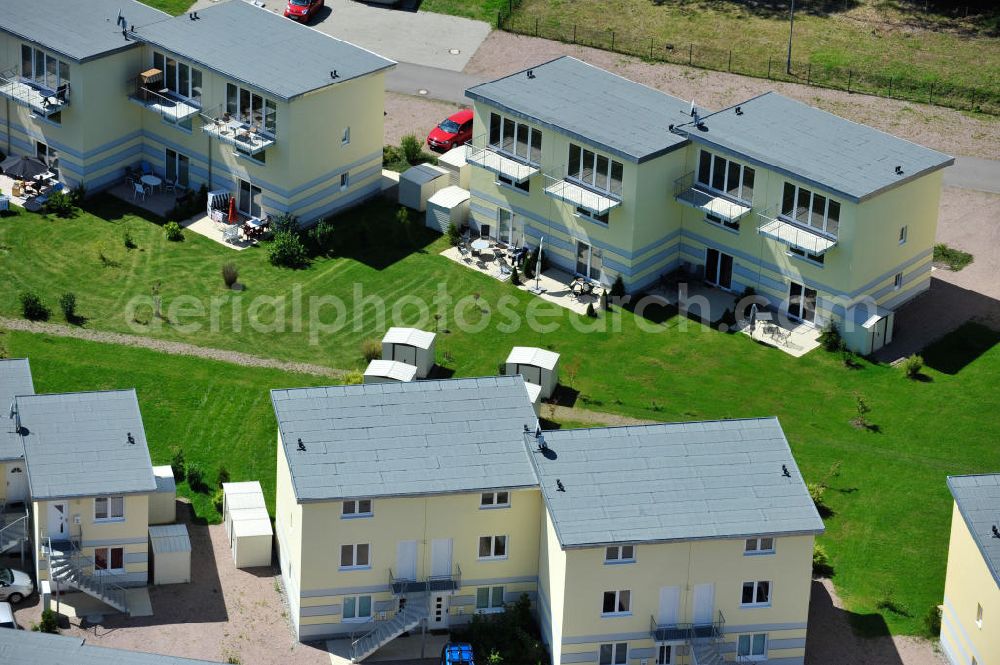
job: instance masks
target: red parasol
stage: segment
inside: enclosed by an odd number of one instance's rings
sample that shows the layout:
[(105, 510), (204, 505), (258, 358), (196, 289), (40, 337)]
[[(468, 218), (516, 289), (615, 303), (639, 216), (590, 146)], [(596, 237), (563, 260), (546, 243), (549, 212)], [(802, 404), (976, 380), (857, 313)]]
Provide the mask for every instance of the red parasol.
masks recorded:
[(235, 223), (238, 221), (238, 217), (236, 209), (236, 203), (235, 198), (230, 198), (229, 204), (228, 217), (228, 223)]

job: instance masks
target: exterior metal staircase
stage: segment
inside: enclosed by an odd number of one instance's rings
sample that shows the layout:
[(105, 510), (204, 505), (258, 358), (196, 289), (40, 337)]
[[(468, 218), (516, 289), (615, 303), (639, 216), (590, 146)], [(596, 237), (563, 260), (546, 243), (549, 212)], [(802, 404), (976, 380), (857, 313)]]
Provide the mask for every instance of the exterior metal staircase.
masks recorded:
[(425, 592), (414, 594), (408, 594), (404, 608), (395, 614), (391, 620), (376, 622), (373, 628), (361, 637), (351, 642), (351, 656), (352, 662), (359, 662), (376, 651), (380, 647), (404, 633), (415, 628), (427, 619), (429, 612), (429, 595)]
[(719, 611), (716, 619), (713, 623), (698, 624), (690, 623), (662, 625), (657, 623), (654, 617), (651, 617), (650, 632), (652, 639), (657, 642), (683, 640), (689, 645), (692, 665), (725, 665), (726, 661), (720, 652), (725, 630), (725, 619), (723, 613)]
[(726, 662), (722, 656), (719, 649), (719, 644), (715, 641), (710, 639), (702, 638), (691, 641), (692, 662), (696, 665), (725, 665)]
[(4, 553), (26, 541), (28, 539), (30, 531), (30, 524), (29, 515), (26, 511), (24, 515), (4, 525), (0, 530), (0, 554)]
[(126, 589), (112, 581), (109, 576), (96, 573), (94, 560), (80, 552), (75, 543), (68, 541), (53, 542), (47, 537), (46, 547), (50, 577), (59, 584), (71, 586), (125, 613), (129, 612)]

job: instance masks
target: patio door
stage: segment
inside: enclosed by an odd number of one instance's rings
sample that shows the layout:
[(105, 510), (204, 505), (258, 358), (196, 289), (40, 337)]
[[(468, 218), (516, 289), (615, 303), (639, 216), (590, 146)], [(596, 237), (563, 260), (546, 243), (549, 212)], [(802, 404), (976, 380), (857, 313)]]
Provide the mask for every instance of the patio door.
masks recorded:
[(714, 583), (707, 583), (703, 584), (696, 584), (693, 593), (693, 623), (697, 626), (712, 625), (714, 617)]
[(417, 580), (417, 541), (413, 540), (397, 542), (397, 558), (396, 577), (405, 580)]
[(262, 192), (260, 187), (254, 186), (249, 182), (244, 180), (239, 180), (238, 210), (246, 216), (258, 218), (261, 216), (261, 202)]
[(732, 279), (733, 257), (718, 250), (711, 248), (706, 248), (706, 267), (705, 278), (708, 283), (724, 289), (731, 289)]
[(189, 157), (168, 148), (166, 150), (166, 167), (165, 171), (167, 180), (176, 182), (177, 185), (186, 188), (189, 186), (188, 178), (189, 176)]
[(665, 586), (660, 588), (659, 601), (659, 607), (657, 619), (657, 623), (662, 626), (673, 626), (679, 623), (680, 597), (680, 586)]
[(516, 246), (518, 242), (523, 240), (523, 221), (516, 215), (509, 210), (498, 208), (498, 225), (497, 239), (501, 242)]
[(599, 280), (603, 269), (603, 254), (601, 249), (582, 242), (577, 241), (577, 250), (576, 273), (583, 276), (588, 279)]
[(45, 164), (48, 168), (55, 176), (56, 180), (60, 179), (59, 175), (58, 158), (56, 151), (52, 149), (44, 143), (40, 141), (36, 143), (36, 157)]
[(814, 323), (817, 294), (816, 290), (804, 286), (803, 284), (792, 282), (790, 284), (788, 309), (787, 312), (790, 317), (805, 322)]
[(431, 576), (448, 576), (452, 574), (452, 559), (453, 539), (433, 539), (431, 546)]

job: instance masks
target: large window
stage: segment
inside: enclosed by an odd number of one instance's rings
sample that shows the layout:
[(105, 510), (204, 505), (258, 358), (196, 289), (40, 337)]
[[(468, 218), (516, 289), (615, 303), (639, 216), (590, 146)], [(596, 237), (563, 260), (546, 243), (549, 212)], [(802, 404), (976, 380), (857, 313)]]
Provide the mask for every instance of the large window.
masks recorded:
[(504, 586), (493, 586), (491, 587), (480, 587), (477, 589), (476, 604), (476, 609), (482, 611), (502, 609), (504, 606)]
[(767, 646), (767, 633), (752, 633), (739, 635), (737, 644), (738, 648), (737, 652), (738, 656), (751, 660), (763, 660), (766, 658)]
[(200, 103), (202, 92), (202, 71), (177, 60), (160, 52), (153, 52), (153, 67), (163, 72), (164, 82), (164, 88), (177, 95)]
[(492, 147), (531, 163), (539, 163), (541, 159), (542, 132), (538, 129), (495, 113), (490, 114), (489, 143)]
[(370, 545), (366, 543), (364, 544), (359, 544), (341, 545), (340, 569), (363, 568), (367, 568), (371, 566), (370, 555)]
[(605, 591), (603, 594), (602, 611), (602, 615), (624, 615), (630, 613), (630, 590), (618, 590), (614, 591)]
[(751, 582), (744, 582), (742, 586), (741, 606), (765, 606), (770, 604), (770, 591), (771, 589), (769, 581), (755, 581)]
[(21, 75), (23, 79), (29, 80), (52, 91), (58, 90), (60, 85), (69, 84), (70, 80), (70, 69), (68, 64), (41, 50), (25, 44), (21, 48), (22, 57), (21, 68)]
[(354, 621), (361, 622), (370, 619), (372, 615), (372, 597), (369, 595), (357, 595), (344, 597), (342, 617), (346, 621)]
[(165, 149), (166, 164), (166, 181), (173, 182), (178, 186), (186, 188), (189, 186), (189, 160), (188, 156), (178, 153), (170, 148)]
[(94, 519), (99, 521), (104, 520), (119, 520), (124, 519), (124, 496), (112, 496), (110, 497), (98, 497), (94, 499)]
[(94, 551), (94, 567), (96, 571), (112, 572), (124, 572), (125, 567), (124, 562), (124, 547), (97, 547)]
[(627, 643), (614, 643), (612, 644), (601, 644), (599, 650), (599, 665), (625, 665), (627, 662)]
[(599, 281), (603, 271), (603, 253), (601, 249), (578, 241), (577, 246), (576, 269), (576, 273), (581, 276), (591, 280)]
[(783, 217), (826, 233), (832, 236), (837, 236), (839, 229), (840, 203), (822, 195), (786, 182), (784, 184), (781, 213)]
[(495, 536), (482, 536), (479, 540), (479, 559), (495, 559), (506, 558), (507, 554), (507, 538), (504, 534)]
[(248, 216), (258, 218), (261, 216), (261, 204), (262, 192), (260, 187), (254, 186), (247, 181), (239, 180), (239, 186), (238, 207), (239, 211)]
[(755, 175), (755, 169), (703, 150), (700, 152), (697, 179), (698, 183), (734, 198), (752, 204)]
[(594, 189), (609, 193), (618, 197), (622, 196), (623, 167), (622, 163), (574, 144), (570, 144), (568, 163), (568, 178)]
[(248, 125), (256, 125), (258, 130), (276, 136), (276, 103), (250, 90), (234, 84), (228, 83), (227, 90), (226, 111), (231, 116)]

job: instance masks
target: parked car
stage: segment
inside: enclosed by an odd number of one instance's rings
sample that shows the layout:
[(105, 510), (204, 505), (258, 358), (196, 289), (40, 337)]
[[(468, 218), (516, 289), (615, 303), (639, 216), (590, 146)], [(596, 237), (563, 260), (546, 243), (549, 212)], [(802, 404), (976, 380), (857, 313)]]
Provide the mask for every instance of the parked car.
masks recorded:
[(285, 17), (305, 23), (311, 20), (315, 15), (325, 4), (325, 0), (287, 0), (287, 5), (284, 14)]
[(463, 109), (451, 115), (431, 131), (427, 138), (427, 145), (433, 150), (443, 152), (464, 144), (472, 139), (473, 113), (471, 109)]
[(467, 643), (453, 643), (449, 642), (443, 647), (441, 656), (440, 665), (474, 665), (473, 650), (471, 644)]
[(5, 600), (15, 604), (19, 603), (34, 591), (33, 581), (29, 575), (24, 572), (8, 568), (0, 568), (0, 600)]
[(0, 602), (0, 628), (5, 628), (18, 629), (19, 627), (14, 618), (13, 609), (10, 603), (4, 602)]

